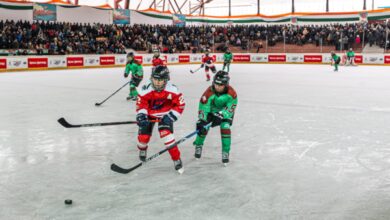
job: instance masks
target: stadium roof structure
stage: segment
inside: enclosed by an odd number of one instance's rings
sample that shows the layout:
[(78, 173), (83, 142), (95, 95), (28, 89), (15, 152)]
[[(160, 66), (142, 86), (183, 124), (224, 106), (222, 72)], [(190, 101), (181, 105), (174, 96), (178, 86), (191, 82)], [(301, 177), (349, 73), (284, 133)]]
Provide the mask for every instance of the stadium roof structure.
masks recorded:
[(281, 15), (291, 13), (311, 13), (344, 12), (352, 12), (378, 9), (381, 8), (389, 8), (383, 5), (388, 5), (389, 0), (49, 0), (12, 0), (15, 2), (31, 2), (50, 3), (66, 5), (70, 4), (79, 5), (86, 5), (105, 8), (127, 8), (137, 10), (145, 10), (152, 9), (156, 11), (167, 12), (175, 14), (199, 15), (214, 16), (237, 16), (260, 15), (266, 16)]

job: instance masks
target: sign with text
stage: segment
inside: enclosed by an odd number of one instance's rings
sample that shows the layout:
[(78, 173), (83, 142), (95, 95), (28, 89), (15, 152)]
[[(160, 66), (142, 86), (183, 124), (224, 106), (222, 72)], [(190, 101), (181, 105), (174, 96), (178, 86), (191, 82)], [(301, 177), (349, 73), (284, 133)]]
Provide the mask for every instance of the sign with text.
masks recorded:
[(322, 55), (304, 55), (304, 62), (307, 63), (321, 63), (322, 61)]
[(46, 57), (42, 57), (44, 58), (28, 58), (28, 68), (47, 68), (48, 66), (48, 58)]
[(269, 55), (268, 57), (268, 61), (271, 62), (286, 62), (286, 55)]
[(100, 57), (100, 65), (115, 65), (115, 57), (113, 56), (104, 56)]
[(179, 55), (179, 63), (189, 63), (190, 61), (190, 55)]
[(0, 59), (0, 69), (7, 69), (7, 60), (5, 59)]
[(233, 61), (236, 62), (250, 62), (251, 58), (249, 54), (244, 54), (246, 55), (234, 55), (233, 57)]
[(82, 57), (67, 57), (67, 66), (70, 67), (77, 67), (84, 66), (84, 58)]

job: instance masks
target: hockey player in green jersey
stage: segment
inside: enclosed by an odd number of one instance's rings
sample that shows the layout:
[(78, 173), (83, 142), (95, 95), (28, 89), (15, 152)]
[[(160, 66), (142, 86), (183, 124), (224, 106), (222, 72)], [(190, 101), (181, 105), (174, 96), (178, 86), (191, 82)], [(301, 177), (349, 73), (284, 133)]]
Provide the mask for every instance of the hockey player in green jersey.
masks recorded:
[(229, 48), (227, 48), (225, 53), (224, 54), (223, 58), (224, 60), (223, 69), (222, 69), (224, 72), (226, 66), (227, 69), (227, 72), (231, 71), (230, 70), (230, 65), (233, 58), (233, 54), (231, 53)]
[(231, 144), (231, 132), (230, 128), (233, 121), (235, 109), (237, 105), (237, 95), (234, 89), (229, 84), (230, 79), (227, 72), (223, 71), (218, 71), (214, 77), (212, 85), (204, 92), (200, 100), (198, 115), (198, 120), (196, 125), (198, 132), (196, 139), (193, 143), (195, 147), (195, 158), (201, 158), (202, 149), (208, 130), (203, 127), (212, 121), (211, 127), (220, 126), (221, 137), (222, 141), (222, 162), (225, 166), (229, 161), (229, 155)]
[(355, 55), (355, 53), (351, 47), (347, 53), (347, 58), (346, 65), (353, 65), (353, 66), (355, 65), (354, 61)]
[(333, 50), (331, 53), (331, 61), (332, 65), (336, 66), (335, 67), (334, 71), (336, 72), (338, 71), (338, 67), (340, 63), (341, 60), (339, 56), (336, 54), (335, 53)]
[(126, 68), (124, 73), (124, 77), (127, 78), (131, 71), (131, 79), (129, 84), (130, 88), (129, 97), (128, 95), (127, 100), (131, 100), (135, 101), (137, 98), (138, 93), (136, 89), (142, 80), (143, 78), (143, 68), (141, 64), (136, 60), (134, 58), (134, 53), (130, 52), (127, 56), (127, 61)]

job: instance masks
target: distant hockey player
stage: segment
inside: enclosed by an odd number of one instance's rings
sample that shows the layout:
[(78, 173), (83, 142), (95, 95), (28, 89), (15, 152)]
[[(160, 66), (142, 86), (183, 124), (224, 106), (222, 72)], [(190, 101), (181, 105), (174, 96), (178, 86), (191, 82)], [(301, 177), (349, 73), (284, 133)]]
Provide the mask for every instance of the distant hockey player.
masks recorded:
[(331, 62), (332, 64), (330, 65), (334, 65), (335, 69), (333, 70), (336, 72), (338, 71), (338, 67), (340, 63), (341, 60), (339, 56), (336, 54), (335, 53), (333, 50), (331, 53)]
[(231, 52), (229, 48), (227, 48), (225, 54), (224, 52), (223, 60), (224, 58), (223, 69), (221, 70), (225, 71), (225, 68), (227, 68), (227, 72), (231, 71), (230, 70), (230, 65), (233, 58), (233, 54)]
[(347, 63), (347, 51), (344, 50), (342, 55), (341, 58), (340, 65), (346, 65)]
[(154, 53), (153, 60), (152, 58), (152, 63), (153, 67), (162, 66), (166, 66), (166, 62), (165, 60), (160, 58), (160, 54), (159, 50), (155, 50)]
[(198, 121), (196, 125), (198, 132), (196, 139), (193, 143), (195, 147), (195, 158), (201, 158), (202, 150), (203, 146), (208, 130), (203, 127), (209, 123), (212, 122), (212, 127), (220, 126), (222, 145), (222, 162), (225, 166), (229, 161), (229, 155), (231, 144), (231, 128), (237, 103), (237, 95), (234, 89), (229, 84), (230, 79), (227, 72), (223, 71), (219, 71), (214, 77), (212, 85), (204, 92), (200, 100), (198, 115)]
[(354, 67), (355, 63), (354, 61), (355, 55), (355, 54), (352, 48), (351, 47), (347, 53), (347, 60), (346, 65), (353, 65)]
[(143, 78), (143, 68), (141, 64), (136, 60), (134, 58), (134, 54), (135, 53), (131, 52), (127, 54), (127, 61), (126, 68), (124, 73), (124, 77), (127, 78), (131, 71), (131, 80), (129, 84), (130, 88), (129, 97), (128, 95), (127, 100), (129, 100), (136, 101), (138, 93), (136, 89), (142, 80)]
[[(138, 137), (138, 141), (139, 157), (142, 162), (146, 160), (148, 144), (151, 136), (154, 125), (158, 123), (158, 128), (160, 136), (163, 140), (166, 147), (176, 142), (173, 132), (173, 124), (180, 116), (184, 110), (185, 104), (182, 94), (177, 87), (169, 82), (169, 72), (167, 67), (163, 66), (157, 66), (153, 71), (151, 75), (150, 83), (143, 86), (138, 95), (137, 106), (137, 116), (136, 116), (139, 128)], [(177, 146), (175, 146), (169, 150), (169, 152), (174, 163), (174, 167), (179, 173), (183, 172), (183, 166), (180, 157), (180, 152)], [(158, 120), (159, 122), (153, 122)]]
[(206, 48), (205, 55), (202, 60), (201, 68), (205, 67), (205, 71), (207, 79), (205, 80), (210, 81), (209, 69), (210, 71), (210, 68), (213, 73), (216, 73), (216, 69), (214, 63), (213, 57), (212, 57), (209, 55), (210, 51), (211, 50), (207, 49)]

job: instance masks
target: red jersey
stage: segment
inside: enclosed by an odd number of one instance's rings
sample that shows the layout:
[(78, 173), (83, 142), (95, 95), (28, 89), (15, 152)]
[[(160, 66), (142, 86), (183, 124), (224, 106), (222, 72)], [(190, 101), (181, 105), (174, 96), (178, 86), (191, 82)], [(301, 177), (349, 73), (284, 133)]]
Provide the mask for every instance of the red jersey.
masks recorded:
[(166, 85), (164, 90), (160, 91), (156, 91), (152, 86), (152, 82), (146, 85), (139, 91), (137, 103), (136, 102), (137, 113), (143, 113), (153, 118), (161, 118), (170, 112), (172, 112), (178, 119), (184, 110), (185, 104), (183, 97), (181, 93), (176, 86), (172, 84), (168, 81)]
[(160, 66), (166, 66), (165, 60), (163, 60), (159, 57), (155, 58), (157, 57), (153, 57), (152, 62), (153, 67)]
[(213, 57), (209, 56), (204, 56), (202, 59), (202, 63), (209, 67), (214, 66), (213, 61), (214, 63)]

